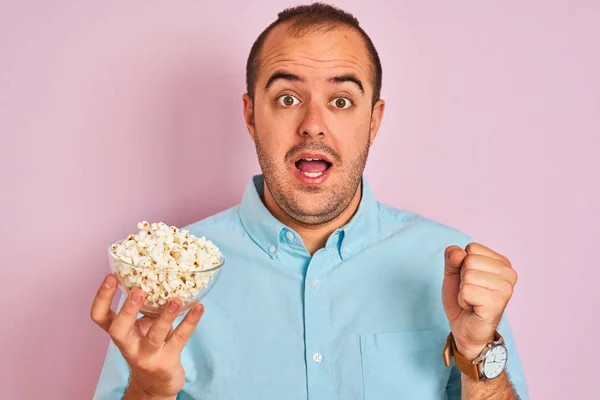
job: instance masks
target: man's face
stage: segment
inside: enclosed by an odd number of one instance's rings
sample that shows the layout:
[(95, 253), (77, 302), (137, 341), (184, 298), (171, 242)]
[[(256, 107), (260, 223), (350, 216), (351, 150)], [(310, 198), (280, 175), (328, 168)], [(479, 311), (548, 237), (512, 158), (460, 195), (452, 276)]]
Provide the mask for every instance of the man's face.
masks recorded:
[(277, 205), (292, 218), (304, 224), (315, 225), (331, 221), (343, 212), (357, 193), (370, 146), (376, 135), (383, 113), (384, 103), (380, 101), (372, 108), (373, 87), (371, 71), (372, 67), (366, 47), (359, 33), (348, 27), (339, 27), (327, 32), (317, 31), (297, 38), (289, 33), (288, 23), (276, 27), (267, 37), (260, 55), (254, 103), (244, 95), (244, 112), (250, 135), (255, 142), (259, 161), (268, 189)]

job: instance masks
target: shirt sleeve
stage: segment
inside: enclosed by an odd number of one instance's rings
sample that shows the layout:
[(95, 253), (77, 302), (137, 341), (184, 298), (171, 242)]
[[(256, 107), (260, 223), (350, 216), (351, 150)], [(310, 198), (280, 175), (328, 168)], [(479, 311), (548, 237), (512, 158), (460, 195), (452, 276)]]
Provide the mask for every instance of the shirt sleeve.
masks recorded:
[[(498, 332), (503, 336), (508, 352), (508, 356), (506, 369), (508, 377), (514, 388), (520, 400), (529, 400), (528, 386), (515, 342), (507, 317), (503, 317), (498, 327)], [(446, 390), (447, 398), (451, 400), (461, 400), (461, 373), (453, 362), (452, 369)]]

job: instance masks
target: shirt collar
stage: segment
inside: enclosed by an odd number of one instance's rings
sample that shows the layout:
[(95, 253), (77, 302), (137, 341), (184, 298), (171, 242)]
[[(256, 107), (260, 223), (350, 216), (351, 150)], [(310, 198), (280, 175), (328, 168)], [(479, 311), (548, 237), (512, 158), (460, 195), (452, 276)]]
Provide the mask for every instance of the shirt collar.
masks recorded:
[(264, 175), (256, 175), (250, 179), (243, 195), (239, 210), (240, 218), (245, 229), (254, 242), (273, 258), (275, 257), (279, 248), (279, 237), (281, 232), (286, 226), (275, 218), (264, 205), (262, 199), (264, 196)]
[[(264, 196), (264, 175), (256, 175), (250, 179), (243, 195), (239, 210), (240, 219), (246, 231), (255, 243), (272, 258), (276, 258), (280, 246), (283, 230), (292, 231), (273, 216), (265, 206), (262, 200)], [(357, 211), (351, 220), (344, 226), (335, 231), (327, 241), (326, 247), (336, 246), (340, 256), (343, 260), (365, 247), (368, 238), (373, 237), (374, 230), (378, 229), (378, 222), (379, 206), (364, 175), (362, 181), (362, 192), (361, 201)]]

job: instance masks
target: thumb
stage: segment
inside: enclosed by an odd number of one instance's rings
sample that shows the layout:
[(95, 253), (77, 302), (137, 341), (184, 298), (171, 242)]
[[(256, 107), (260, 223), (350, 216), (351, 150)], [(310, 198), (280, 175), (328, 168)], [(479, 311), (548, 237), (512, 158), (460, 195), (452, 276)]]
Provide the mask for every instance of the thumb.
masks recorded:
[(454, 245), (446, 248), (444, 257), (445, 261), (443, 285), (442, 286), (442, 298), (444, 307), (447, 313), (450, 311), (459, 311), (458, 296), (460, 288), (460, 281), (461, 279), (460, 272), (462, 264), (467, 254), (461, 247)]
[(456, 274), (460, 274), (460, 270), (463, 262), (466, 256), (467, 256), (467, 252), (457, 245), (453, 245), (446, 248), (444, 257), (445, 263), (445, 277)]

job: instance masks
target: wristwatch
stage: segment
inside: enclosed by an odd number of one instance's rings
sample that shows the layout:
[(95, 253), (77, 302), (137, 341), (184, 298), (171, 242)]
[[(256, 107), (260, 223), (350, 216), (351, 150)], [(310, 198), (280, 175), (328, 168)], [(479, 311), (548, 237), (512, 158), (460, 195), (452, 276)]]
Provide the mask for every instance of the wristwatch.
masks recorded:
[(449, 367), (453, 356), (458, 369), (464, 374), (477, 381), (493, 379), (500, 375), (504, 370), (506, 366), (508, 356), (508, 352), (502, 336), (496, 331), (493, 340), (487, 344), (478, 357), (473, 360), (468, 360), (458, 352), (452, 333), (449, 334), (443, 352), (444, 364)]

